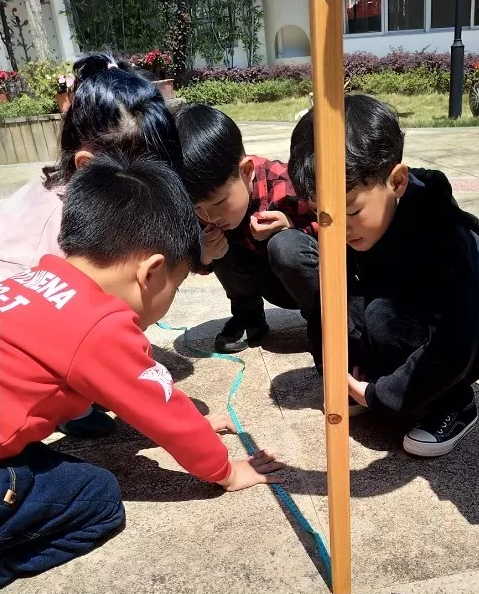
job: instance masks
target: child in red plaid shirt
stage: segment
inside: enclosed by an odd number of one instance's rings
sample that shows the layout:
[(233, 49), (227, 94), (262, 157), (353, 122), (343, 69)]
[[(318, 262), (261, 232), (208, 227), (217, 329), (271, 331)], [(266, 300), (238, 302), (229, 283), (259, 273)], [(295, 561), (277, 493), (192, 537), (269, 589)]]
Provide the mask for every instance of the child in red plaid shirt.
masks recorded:
[(316, 216), (309, 208), (307, 200), (297, 198), (287, 172), (287, 164), (255, 156), (246, 156), (240, 131), (237, 125), (221, 111), (205, 105), (192, 105), (181, 110), (175, 117), (184, 156), (184, 180), (199, 217), (204, 224), (202, 262), (206, 272), (215, 272), (231, 302), (232, 316), (216, 339), (215, 348), (221, 352), (238, 352), (258, 342), (269, 330), (265, 316), (263, 299), (283, 308), (300, 310), (308, 325), (308, 335), (313, 341), (313, 354), (317, 362), (321, 361), (321, 341), (319, 307), (319, 285), (317, 269), (314, 264), (317, 260), (317, 229)]

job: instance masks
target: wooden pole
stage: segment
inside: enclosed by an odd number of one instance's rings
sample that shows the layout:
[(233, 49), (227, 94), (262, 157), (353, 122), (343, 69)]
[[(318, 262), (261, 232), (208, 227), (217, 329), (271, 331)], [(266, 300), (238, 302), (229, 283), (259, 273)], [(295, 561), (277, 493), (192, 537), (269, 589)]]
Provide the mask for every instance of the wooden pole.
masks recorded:
[(311, 50), (313, 73), (315, 150), (316, 183), (319, 231), (320, 276), (323, 342), (323, 356), (327, 461), (328, 493), (332, 571), (333, 594), (350, 594), (351, 590), (350, 498), (349, 485), (349, 435), (347, 361), (346, 236), (345, 157), (343, 62), (343, 2), (338, 0), (310, 0)]

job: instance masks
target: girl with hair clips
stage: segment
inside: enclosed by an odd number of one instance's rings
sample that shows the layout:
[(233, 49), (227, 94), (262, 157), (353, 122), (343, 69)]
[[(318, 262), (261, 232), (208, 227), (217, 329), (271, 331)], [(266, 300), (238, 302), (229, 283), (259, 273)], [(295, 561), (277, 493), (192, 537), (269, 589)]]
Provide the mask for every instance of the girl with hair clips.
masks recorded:
[[(59, 158), (55, 165), (44, 167), (42, 178), (24, 186), (9, 198), (0, 202), (0, 281), (37, 264), (44, 254), (63, 255), (57, 240), (59, 234), (65, 189), (75, 171), (89, 162), (93, 155), (122, 153), (130, 159), (146, 154), (168, 164), (176, 171), (180, 171), (182, 164), (182, 153), (175, 124), (158, 89), (131, 69), (127, 63), (117, 62), (111, 55), (104, 53), (93, 53), (76, 60), (73, 68), (75, 79), (73, 102), (65, 116), (61, 135)], [(84, 414), (59, 426), (59, 430), (68, 435), (85, 438), (100, 437), (111, 433), (116, 429), (113, 420), (101, 410), (89, 408)]]

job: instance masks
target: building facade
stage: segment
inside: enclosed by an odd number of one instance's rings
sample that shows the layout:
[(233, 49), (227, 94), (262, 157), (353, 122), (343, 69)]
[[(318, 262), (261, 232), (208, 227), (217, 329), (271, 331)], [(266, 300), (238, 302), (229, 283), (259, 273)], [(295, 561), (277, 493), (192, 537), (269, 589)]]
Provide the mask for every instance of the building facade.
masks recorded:
[[(337, 0), (344, 3), (344, 20), (343, 24), (344, 44), (344, 51), (350, 53), (361, 51), (371, 52), (380, 56), (386, 55), (391, 49), (401, 47), (408, 51), (416, 51), (426, 48), (442, 52), (449, 52), (454, 35), (455, 0)], [(310, 62), (309, 11), (309, 0), (264, 0), (265, 26), (265, 50), (267, 62), (271, 64), (290, 62)], [(462, 36), (466, 52), (479, 53), (479, 0), (462, 0), (462, 16), (463, 32)]]

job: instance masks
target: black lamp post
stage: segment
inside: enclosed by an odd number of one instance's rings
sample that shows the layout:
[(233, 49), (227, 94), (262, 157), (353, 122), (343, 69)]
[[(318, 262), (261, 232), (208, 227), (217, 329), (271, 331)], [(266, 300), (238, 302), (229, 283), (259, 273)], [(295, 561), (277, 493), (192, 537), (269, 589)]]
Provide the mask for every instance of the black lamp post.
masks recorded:
[(459, 118), (462, 114), (462, 100), (464, 72), (464, 45), (462, 41), (462, 0), (456, 0), (455, 9), (455, 30), (454, 41), (451, 47), (450, 89), (449, 102), (449, 118)]

